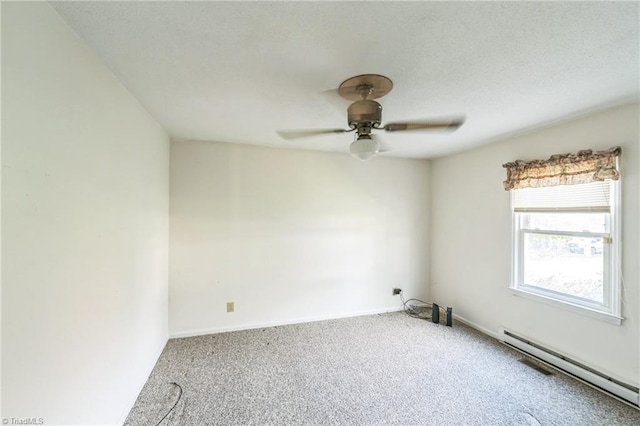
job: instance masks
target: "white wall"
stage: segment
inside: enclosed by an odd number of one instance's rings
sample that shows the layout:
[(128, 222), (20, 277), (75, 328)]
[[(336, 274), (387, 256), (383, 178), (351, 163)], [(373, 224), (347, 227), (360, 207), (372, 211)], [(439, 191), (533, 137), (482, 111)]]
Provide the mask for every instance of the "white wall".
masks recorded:
[[(391, 295), (393, 286), (402, 287), (406, 296), (426, 297), (428, 273), (429, 165), (427, 161), (377, 158), (363, 163), (344, 154), (265, 148), (206, 142), (174, 141), (171, 145), (170, 263), (170, 335), (184, 335), (251, 327), (266, 324), (285, 323), (397, 309), (400, 305), (399, 297)], [(235, 313), (226, 313), (227, 301), (235, 301)]]
[(47, 424), (115, 424), (123, 421), (152, 368), (168, 337), (167, 303), (168, 243), (168, 191), (169, 143), (167, 135), (56, 14), (48, 3), (2, 2), (2, 230), (2, 417), (42, 417)]
[[(491, 145), (432, 161), (431, 291), (433, 299), (454, 308), (454, 312), (490, 332), (496, 333), (501, 326), (520, 333), (615, 377), (637, 386), (640, 382), (640, 314), (638, 222), (640, 200), (639, 195), (640, 150), (639, 109), (637, 104), (616, 108), (516, 137)], [(576, 152), (582, 149), (603, 149), (618, 145), (624, 147), (621, 158), (623, 217), (623, 270), (625, 286), (623, 309), (624, 323), (620, 326), (614, 325), (514, 295), (509, 292), (511, 261), (511, 221), (509, 193), (503, 190), (502, 182), (507, 175), (501, 164), (518, 159), (544, 159), (555, 153)]]

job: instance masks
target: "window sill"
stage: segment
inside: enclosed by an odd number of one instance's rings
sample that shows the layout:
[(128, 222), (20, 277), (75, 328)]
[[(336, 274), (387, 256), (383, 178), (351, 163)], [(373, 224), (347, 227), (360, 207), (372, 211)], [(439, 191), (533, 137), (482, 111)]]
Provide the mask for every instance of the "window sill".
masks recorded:
[(559, 300), (536, 293), (531, 292), (520, 289), (510, 288), (510, 292), (514, 295), (532, 300), (552, 306), (604, 321), (616, 325), (621, 325), (624, 318), (613, 314), (603, 312), (583, 306)]

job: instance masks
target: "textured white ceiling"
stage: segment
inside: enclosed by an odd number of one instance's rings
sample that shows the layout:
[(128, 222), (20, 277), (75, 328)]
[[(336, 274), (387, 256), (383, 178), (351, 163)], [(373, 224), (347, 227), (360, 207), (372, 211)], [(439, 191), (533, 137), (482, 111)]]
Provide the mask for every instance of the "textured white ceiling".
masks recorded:
[(281, 129), (346, 127), (346, 102), (330, 91), (351, 76), (366, 73), (384, 74), (393, 80), (395, 89), (379, 101), (383, 106), (383, 122), (465, 114), (468, 122), (456, 132), (384, 133), (380, 135), (391, 156), (424, 158), (438, 156), (494, 141), (504, 136), (604, 105), (625, 102), (639, 97), (640, 65), (639, 2), (409, 2), (54, 2), (54, 7), (174, 138), (218, 141), (347, 152), (352, 133), (284, 142), (274, 131)]

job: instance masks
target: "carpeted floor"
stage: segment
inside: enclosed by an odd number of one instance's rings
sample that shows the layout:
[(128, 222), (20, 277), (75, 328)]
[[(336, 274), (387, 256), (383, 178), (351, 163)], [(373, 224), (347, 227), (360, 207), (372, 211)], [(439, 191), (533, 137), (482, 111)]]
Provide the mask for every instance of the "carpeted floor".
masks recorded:
[(126, 425), (156, 425), (172, 407), (180, 394), (180, 386), (183, 392), (174, 410), (162, 421), (162, 425), (578, 425), (640, 425), (640, 411), (622, 403), (562, 374), (546, 375), (520, 362), (523, 356), (459, 322), (447, 328), (399, 312), (393, 313), (170, 340), (126, 420)]

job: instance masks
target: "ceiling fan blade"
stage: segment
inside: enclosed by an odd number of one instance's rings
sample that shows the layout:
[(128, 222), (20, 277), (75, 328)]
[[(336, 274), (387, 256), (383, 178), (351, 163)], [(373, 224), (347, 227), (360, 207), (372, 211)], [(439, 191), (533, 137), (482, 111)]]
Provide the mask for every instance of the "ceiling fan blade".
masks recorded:
[(384, 126), (383, 129), (390, 132), (399, 131), (428, 130), (449, 130), (454, 131), (464, 123), (464, 118), (455, 118), (457, 119), (443, 120), (433, 120), (417, 121), (405, 122), (389, 123)]
[(308, 137), (317, 136), (328, 134), (338, 134), (350, 132), (355, 129), (301, 129), (299, 130), (281, 130), (277, 131), (278, 135), (284, 139), (288, 140)]

